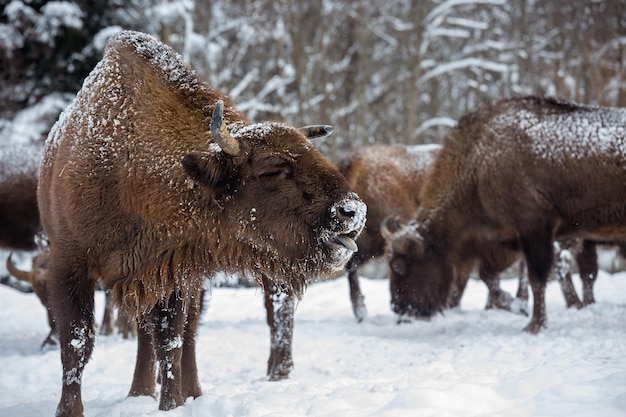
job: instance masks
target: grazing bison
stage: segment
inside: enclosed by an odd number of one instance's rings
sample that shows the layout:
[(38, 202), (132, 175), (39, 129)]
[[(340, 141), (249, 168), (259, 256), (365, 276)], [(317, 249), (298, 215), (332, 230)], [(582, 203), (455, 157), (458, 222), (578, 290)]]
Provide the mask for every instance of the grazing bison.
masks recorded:
[(545, 286), (554, 262), (553, 241), (575, 237), (591, 241), (615, 241), (626, 237), (626, 109), (583, 106), (553, 98), (525, 97), (494, 101), (463, 117), (449, 133), (421, 195), (422, 202), (414, 222), (394, 233), (389, 245), (391, 253), (390, 266), (402, 300), (398, 308), (409, 309), (416, 315), (428, 316), (444, 307), (449, 288), (455, 276), (465, 273), (478, 261), (492, 271), (500, 271), (516, 258), (519, 251), (524, 255), (534, 299), (532, 318), (524, 330), (535, 333), (546, 325)]
[[(399, 317), (399, 323), (413, 317), (427, 317), (446, 308), (458, 306), (471, 273), (476, 267), (480, 279), (487, 285), (488, 297), (486, 308), (497, 308), (518, 313), (525, 314), (528, 296), (527, 291), (526, 275), (520, 272), (518, 292), (515, 298), (500, 288), (500, 273), (519, 258), (519, 251), (515, 245), (486, 245), (481, 258), (475, 262), (469, 262), (460, 269), (454, 269), (454, 273), (449, 277), (451, 281), (443, 284), (439, 281), (426, 279), (422, 280), (415, 278), (412, 263), (421, 260), (415, 249), (417, 239), (415, 222), (401, 223), (391, 218), (386, 218), (381, 225), (381, 234), (386, 242), (386, 257), (389, 264), (390, 277), (391, 308)], [(420, 298), (418, 303), (415, 297), (420, 297), (424, 293), (428, 294), (429, 298)]]
[(366, 315), (367, 311), (358, 280), (358, 268), (369, 260), (384, 255), (384, 241), (380, 233), (380, 224), (386, 216), (393, 215), (402, 220), (408, 220), (414, 217), (420, 202), (419, 191), (424, 183), (427, 171), (441, 147), (437, 145), (406, 146), (400, 145), (374, 145), (360, 148), (337, 164), (340, 170), (347, 180), (351, 188), (368, 206), (368, 214), (365, 227), (357, 242), (360, 251), (354, 253), (347, 266), (351, 302), (354, 315), (358, 321), (362, 321)]
[[(366, 226), (357, 241), (359, 249), (347, 264), (348, 278), (353, 312), (358, 321), (362, 321), (367, 312), (358, 279), (358, 268), (370, 259), (383, 255), (385, 248), (385, 240), (381, 232), (381, 223), (389, 221), (389, 216), (400, 222), (406, 222), (414, 217), (420, 204), (420, 192), (434, 161), (441, 149), (440, 144), (410, 146), (398, 145), (376, 145), (359, 148), (351, 155), (341, 160), (337, 165), (351, 187), (367, 205), (368, 211)], [(499, 275), (482, 273), (481, 277), (488, 287), (493, 307), (514, 311), (514, 299), (499, 287)], [(469, 276), (458, 278), (452, 287), (446, 306), (451, 308), (458, 305)]]
[(157, 360), (161, 384), (159, 409), (166, 410), (182, 405), (186, 398), (201, 396), (195, 357), (195, 333), (198, 323), (203, 279), (217, 271), (249, 271), (260, 279), (265, 275), (287, 293), (301, 296), (309, 280), (316, 276), (327, 276), (341, 270), (357, 247), (354, 241), (365, 223), (365, 204), (352, 192), (339, 170), (317, 151), (307, 139), (327, 135), (326, 127), (295, 128), (283, 123), (253, 123), (234, 108), (230, 98), (202, 82), (172, 49), (146, 34), (124, 31), (108, 40), (103, 57), (48, 135), (38, 191), (43, 228), (50, 239), (51, 259), (49, 278), (52, 305), (59, 332), (63, 370), (62, 389), (57, 416), (80, 416), (83, 412), (81, 385), (83, 370), (93, 350), (93, 294), (97, 277), (111, 290), (117, 306), (138, 318), (138, 354), (130, 395), (155, 395), (155, 365)]

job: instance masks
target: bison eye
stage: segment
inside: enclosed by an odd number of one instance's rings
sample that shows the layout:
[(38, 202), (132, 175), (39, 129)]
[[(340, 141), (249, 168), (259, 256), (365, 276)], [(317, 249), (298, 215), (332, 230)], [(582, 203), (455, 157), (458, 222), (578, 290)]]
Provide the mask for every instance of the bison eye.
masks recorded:
[(259, 178), (265, 178), (286, 177), (292, 174), (292, 169), (291, 165), (287, 163), (282, 163), (284, 164), (280, 164), (266, 167), (259, 172), (258, 175)]

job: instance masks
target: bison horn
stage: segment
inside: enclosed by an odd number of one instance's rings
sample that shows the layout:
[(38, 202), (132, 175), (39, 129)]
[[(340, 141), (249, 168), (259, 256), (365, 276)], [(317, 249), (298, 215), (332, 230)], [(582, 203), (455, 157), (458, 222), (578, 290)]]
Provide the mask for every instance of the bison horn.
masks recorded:
[(227, 132), (227, 127), (223, 122), (223, 110), (224, 104), (222, 100), (219, 100), (216, 104), (213, 112), (210, 127), (210, 131), (216, 144), (226, 153), (235, 156), (239, 154), (240, 150), (239, 142)]
[(9, 254), (8, 259), (7, 257), (6, 263), (7, 271), (14, 277), (21, 281), (25, 281), (26, 282), (31, 283), (31, 276), (28, 272), (24, 271), (21, 270), (16, 267), (11, 258), (12, 254)]
[[(386, 240), (393, 241), (395, 238), (395, 233), (399, 228), (399, 223), (397, 219), (393, 216), (389, 215), (384, 218), (381, 223), (380, 228), (380, 232), (382, 237)], [(391, 225), (390, 222), (394, 222)]]
[(333, 127), (329, 125), (312, 125), (308, 126), (304, 126), (299, 129), (309, 140), (327, 137), (333, 133)]

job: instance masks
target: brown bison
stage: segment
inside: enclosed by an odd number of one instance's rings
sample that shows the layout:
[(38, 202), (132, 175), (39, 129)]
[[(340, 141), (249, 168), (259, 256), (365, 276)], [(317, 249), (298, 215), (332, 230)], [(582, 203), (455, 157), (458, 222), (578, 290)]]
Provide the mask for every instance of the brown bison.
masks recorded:
[[(385, 240), (381, 232), (381, 223), (388, 221), (391, 215), (398, 222), (406, 222), (415, 217), (420, 203), (420, 192), (436, 157), (442, 148), (439, 144), (409, 146), (401, 145), (375, 145), (359, 148), (351, 155), (339, 161), (338, 166), (352, 188), (366, 204), (368, 208), (366, 226), (357, 241), (359, 249), (347, 264), (348, 278), (353, 312), (358, 321), (362, 321), (367, 311), (358, 280), (358, 268), (370, 259), (383, 256), (385, 248)], [(509, 310), (515, 309), (513, 305), (516, 300), (500, 288), (498, 274), (482, 274), (481, 276), (488, 288), (493, 307)], [(469, 276), (458, 277), (450, 292), (446, 307), (454, 308), (458, 305)]]
[(195, 357), (195, 333), (199, 318), (203, 278), (217, 271), (249, 271), (257, 277), (267, 276), (287, 293), (301, 296), (309, 280), (317, 276), (327, 276), (341, 270), (357, 247), (354, 241), (365, 223), (365, 204), (351, 191), (339, 170), (317, 151), (307, 139), (329, 134), (326, 127), (295, 128), (283, 123), (253, 123), (234, 108), (230, 98), (202, 82), (172, 49), (145, 34), (125, 31), (109, 39), (102, 59), (85, 81), (75, 99), (62, 114), (47, 138), (38, 191), (43, 228), (50, 239), (51, 263), (49, 282), (53, 310), (59, 331), (63, 369), (62, 392), (57, 411), (58, 416), (80, 416), (83, 412), (81, 385), (83, 370), (93, 350), (93, 294), (98, 276), (111, 291), (117, 306), (138, 317), (138, 354), (130, 395), (155, 395), (155, 362), (161, 379), (160, 410), (181, 406), (186, 398), (201, 396)]
[(384, 240), (380, 233), (380, 224), (385, 217), (392, 215), (403, 221), (407, 221), (415, 216), (420, 202), (419, 192), (425, 180), (428, 170), (441, 147), (437, 145), (408, 146), (400, 145), (373, 145), (357, 149), (349, 156), (339, 161), (337, 165), (352, 189), (367, 204), (368, 212), (365, 228), (357, 240), (359, 251), (354, 253), (347, 266), (351, 302), (354, 315), (359, 322), (368, 314), (358, 280), (358, 269), (366, 262), (374, 258), (382, 256), (384, 252)]
[(478, 260), (482, 267), (498, 273), (515, 259), (520, 250), (526, 260), (534, 301), (532, 317), (525, 330), (535, 334), (546, 325), (545, 286), (554, 262), (553, 241), (574, 237), (592, 241), (614, 241), (626, 238), (626, 109), (584, 106), (552, 98), (525, 97), (494, 101), (463, 117), (449, 133), (421, 195), (422, 202), (414, 222), (390, 233), (393, 237), (389, 242), (392, 281), (398, 310), (409, 310), (416, 315), (428, 316), (444, 308), (448, 292), (455, 276), (466, 274)]

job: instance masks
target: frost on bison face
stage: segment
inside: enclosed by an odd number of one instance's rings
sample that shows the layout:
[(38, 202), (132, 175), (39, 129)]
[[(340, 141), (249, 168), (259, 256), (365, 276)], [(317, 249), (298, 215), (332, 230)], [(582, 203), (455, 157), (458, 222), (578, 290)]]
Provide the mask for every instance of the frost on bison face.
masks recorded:
[[(314, 277), (329, 275), (341, 269), (356, 249), (354, 241), (365, 223), (365, 206), (351, 190), (335, 166), (314, 149), (309, 139), (326, 136), (333, 130), (327, 126), (294, 127), (283, 123), (253, 123), (235, 109), (229, 97), (203, 83), (172, 49), (146, 34), (125, 31), (109, 39), (102, 58), (50, 132), (46, 145), (38, 193), (43, 227), (49, 237), (51, 254), (50, 283), (53, 307), (59, 331), (63, 366), (63, 391), (56, 415), (82, 416), (81, 375), (93, 348), (93, 292), (96, 279), (101, 278), (121, 308), (138, 317), (138, 359), (130, 395), (155, 395), (154, 366), (158, 362), (161, 379), (160, 409), (166, 410), (182, 405), (186, 397), (201, 395), (195, 363), (194, 337), (198, 319), (202, 280), (216, 271), (247, 271), (258, 277), (266, 276), (287, 293), (301, 296), (307, 283)], [(141, 354), (154, 351), (155, 356)]]

